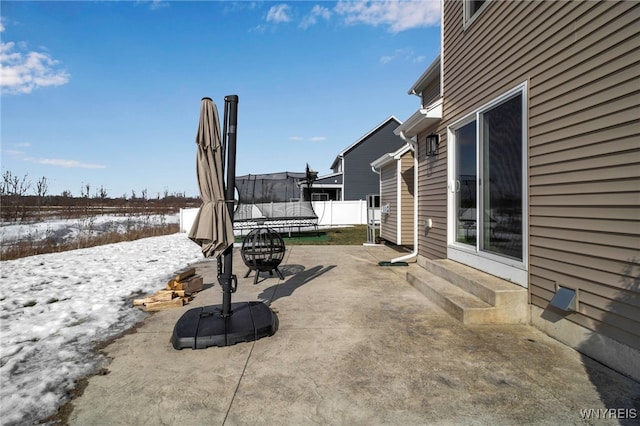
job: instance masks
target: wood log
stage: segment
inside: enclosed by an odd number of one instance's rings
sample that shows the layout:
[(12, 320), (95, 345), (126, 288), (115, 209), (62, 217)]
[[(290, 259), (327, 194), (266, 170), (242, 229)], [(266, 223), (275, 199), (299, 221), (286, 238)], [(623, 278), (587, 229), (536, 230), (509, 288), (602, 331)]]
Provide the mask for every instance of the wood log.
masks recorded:
[(192, 267), (180, 272), (175, 276), (174, 280), (177, 281), (182, 281), (196, 274), (196, 268)]
[(181, 285), (185, 295), (189, 295), (203, 290), (203, 277), (199, 275), (196, 275), (186, 280), (180, 282), (179, 284)]
[(171, 301), (173, 298), (173, 292), (169, 292), (171, 293), (159, 294), (139, 299), (133, 299), (133, 306), (139, 306), (144, 305), (150, 303)]
[(144, 311), (157, 311), (179, 307), (183, 306), (184, 300), (178, 297), (173, 299), (169, 301), (163, 301), (148, 303), (143, 306)]
[(182, 288), (178, 288), (178, 283), (187, 279), (195, 275), (196, 273), (196, 268), (190, 268), (178, 273), (175, 277), (168, 281), (166, 288), (168, 290), (182, 290)]

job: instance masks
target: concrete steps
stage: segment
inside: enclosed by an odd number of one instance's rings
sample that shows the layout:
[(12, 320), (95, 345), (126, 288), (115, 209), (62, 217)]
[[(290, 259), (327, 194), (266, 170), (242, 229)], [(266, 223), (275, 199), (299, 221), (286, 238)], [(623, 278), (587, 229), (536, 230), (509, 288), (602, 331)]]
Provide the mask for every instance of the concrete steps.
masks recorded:
[(448, 260), (432, 260), (421, 259), (420, 266), (411, 267), (407, 272), (407, 281), (431, 300), (455, 318), (466, 324), (527, 324), (529, 319), (528, 310), (528, 297), (526, 289), (517, 285), (456, 262)]

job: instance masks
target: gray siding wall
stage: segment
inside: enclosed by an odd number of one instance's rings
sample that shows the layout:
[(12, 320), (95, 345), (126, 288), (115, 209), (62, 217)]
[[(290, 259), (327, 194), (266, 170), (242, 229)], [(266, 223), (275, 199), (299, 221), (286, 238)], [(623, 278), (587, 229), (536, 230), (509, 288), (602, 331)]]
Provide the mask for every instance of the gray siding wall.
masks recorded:
[(381, 196), (380, 203), (381, 207), (389, 203), (390, 209), (389, 214), (381, 213), (381, 221), (380, 236), (385, 240), (397, 244), (398, 240), (397, 229), (398, 206), (397, 205), (397, 160), (381, 168), (380, 183)]
[(640, 2), (513, 2), (491, 1), (467, 30), (463, 30), (462, 1), (446, 1), (444, 5), (444, 119), (439, 131), (441, 136), (440, 155), (430, 165), (420, 152), (420, 187), (421, 219), (433, 216), (435, 228), (421, 239), (420, 253), (430, 258), (444, 257), (446, 253), (446, 126), (522, 82), (528, 81), (529, 282), (531, 303), (545, 310), (558, 284), (579, 289), (580, 311), (568, 316), (568, 320), (604, 334), (633, 348), (640, 349), (640, 253), (640, 117), (638, 113), (640, 104)]
[(344, 154), (344, 168), (343, 172), (344, 186), (344, 200), (364, 200), (368, 194), (378, 194), (379, 190), (379, 175), (372, 171), (370, 163), (379, 158), (386, 153), (394, 152), (405, 144), (403, 140), (392, 132), (400, 125), (397, 121), (391, 119), (350, 150)]

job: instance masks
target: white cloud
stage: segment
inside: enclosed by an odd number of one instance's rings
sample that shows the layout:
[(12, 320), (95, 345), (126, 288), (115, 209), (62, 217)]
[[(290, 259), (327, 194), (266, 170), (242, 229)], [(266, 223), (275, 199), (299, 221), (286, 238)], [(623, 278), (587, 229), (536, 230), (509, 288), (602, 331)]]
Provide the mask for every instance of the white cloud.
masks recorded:
[(423, 62), (426, 58), (425, 56), (421, 55), (416, 56), (415, 52), (409, 48), (404, 48), (400, 49), (396, 49), (393, 54), (382, 56), (379, 61), (383, 64), (389, 63), (393, 61), (401, 61), (406, 62), (419, 63)]
[(42, 87), (64, 85), (69, 81), (70, 75), (65, 71), (57, 68), (59, 61), (55, 60), (49, 54), (33, 51), (24, 53), (14, 51), (16, 46), (14, 42), (0, 42), (0, 86), (3, 92), (7, 94), (26, 94), (31, 93), (34, 89)]
[(67, 168), (73, 168), (96, 169), (102, 169), (107, 167), (105, 165), (97, 164), (85, 163), (74, 160), (57, 159), (37, 158), (31, 157), (27, 157), (23, 160), (27, 161), (40, 164), (50, 165)]
[(151, 2), (150, 9), (152, 10), (156, 10), (165, 8), (170, 6), (169, 2), (168, 1), (158, 0), (152, 0)]
[(322, 141), (326, 140), (326, 137), (322, 136), (315, 136), (308, 138), (306, 138), (302, 136), (291, 136), (287, 139), (295, 141), (306, 141), (304, 140), (315, 142)]
[(16, 157), (22, 157), (25, 155), (25, 151), (21, 149), (31, 147), (31, 143), (27, 142), (20, 143), (16, 143), (4, 144), (2, 148), (3, 155), (8, 155)]
[(276, 6), (272, 6), (267, 13), (266, 20), (268, 22), (273, 22), (277, 23), (286, 22), (290, 22), (291, 20), (290, 11), (290, 7), (285, 4), (281, 4)]
[(440, 18), (440, 2), (436, 0), (401, 1), (392, 0), (372, 1), (344, 1), (340, 0), (334, 9), (335, 13), (343, 16), (345, 24), (366, 24), (375, 26), (382, 25), (387, 26), (390, 32), (399, 32), (414, 28), (438, 25)]
[(137, 6), (137, 5), (141, 5), (145, 6), (148, 5), (150, 10), (157, 10), (165, 8), (170, 6), (170, 5), (169, 1), (163, 0), (137, 0), (133, 3)]
[(299, 25), (300, 28), (305, 29), (309, 28), (311, 26), (316, 24), (318, 17), (328, 21), (331, 16), (331, 11), (323, 6), (315, 5), (307, 16), (305, 16)]

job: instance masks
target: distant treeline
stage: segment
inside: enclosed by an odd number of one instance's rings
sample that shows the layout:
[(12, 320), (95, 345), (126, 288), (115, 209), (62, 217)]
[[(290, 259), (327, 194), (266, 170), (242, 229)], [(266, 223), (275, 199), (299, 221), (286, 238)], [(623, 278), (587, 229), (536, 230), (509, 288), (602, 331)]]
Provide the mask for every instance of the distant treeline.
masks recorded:
[(130, 195), (125, 194), (120, 197), (110, 197), (102, 185), (92, 194), (90, 184), (83, 184), (80, 196), (73, 196), (70, 191), (64, 191), (59, 195), (49, 195), (48, 190), (48, 185), (46, 177), (42, 177), (34, 184), (29, 180), (27, 175), (19, 177), (6, 170), (3, 174), (0, 184), (0, 211), (2, 221), (15, 221), (38, 220), (54, 217), (69, 218), (100, 214), (168, 214), (177, 213), (180, 208), (199, 207), (201, 203), (200, 197), (188, 197), (183, 193), (176, 193), (170, 194), (166, 190), (162, 196), (158, 194), (153, 198), (149, 198), (146, 189), (141, 190), (139, 196), (133, 189)]

